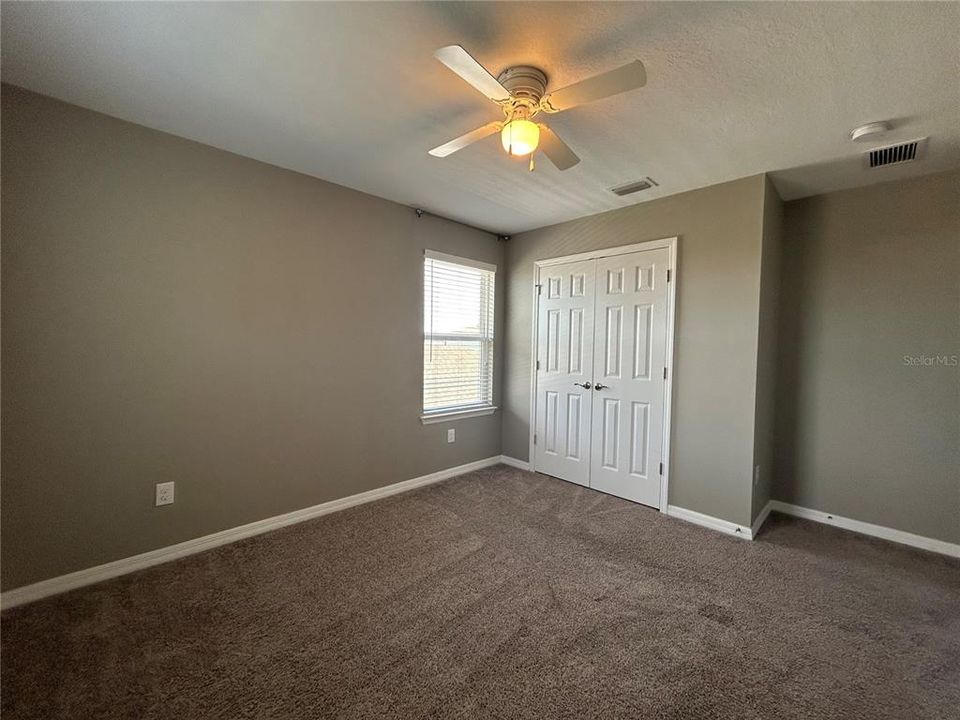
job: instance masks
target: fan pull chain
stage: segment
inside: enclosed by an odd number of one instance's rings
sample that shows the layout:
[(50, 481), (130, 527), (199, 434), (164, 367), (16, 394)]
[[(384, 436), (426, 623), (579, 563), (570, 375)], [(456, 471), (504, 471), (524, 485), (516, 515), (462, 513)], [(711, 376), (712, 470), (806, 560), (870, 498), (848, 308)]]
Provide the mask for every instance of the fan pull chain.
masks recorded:
[(535, 170), (534, 155), (533, 153), (530, 154), (529, 169), (528, 167), (529, 172), (533, 172)]

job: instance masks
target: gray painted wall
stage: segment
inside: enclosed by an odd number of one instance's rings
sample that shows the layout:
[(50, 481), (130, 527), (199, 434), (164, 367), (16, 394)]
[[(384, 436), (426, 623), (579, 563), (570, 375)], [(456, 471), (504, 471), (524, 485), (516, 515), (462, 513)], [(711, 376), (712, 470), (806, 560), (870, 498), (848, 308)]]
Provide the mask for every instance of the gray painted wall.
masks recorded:
[[(422, 250), (427, 247), (503, 265), (503, 246), (487, 234), (434, 218), (419, 219), (403, 206), (6, 86), (2, 88), (2, 344), (2, 588), (7, 589), (500, 453), (500, 415), (457, 421), (457, 443), (446, 444), (446, 424), (423, 426), (419, 420), (421, 383), (420, 298)], [(154, 483), (176, 480), (177, 501), (172, 507), (153, 507)], [(501, 272), (497, 324), (503, 328)]]
[(767, 176), (764, 187), (764, 194), (757, 366), (754, 441), (754, 482), (752, 504), (752, 518), (756, 519), (771, 498), (774, 468), (775, 418), (781, 264), (783, 203), (774, 185)]
[(960, 367), (936, 364), (910, 365), (910, 359), (960, 355), (960, 171), (813, 197), (786, 204), (778, 394), (776, 499), (955, 543), (960, 541)]
[(528, 460), (533, 266), (535, 260), (679, 235), (671, 480), (669, 503), (748, 526), (752, 516), (751, 482), (753, 462), (762, 233), (765, 177), (759, 176), (646, 202), (609, 212), (521, 234), (507, 242), (506, 336), (508, 364), (504, 389), (503, 454)]
[[(679, 258), (671, 503), (747, 526), (770, 497), (953, 542), (960, 542), (960, 372), (955, 366), (905, 364), (903, 358), (960, 354), (960, 172), (782, 203), (769, 181), (760, 175), (518, 235), (504, 249), (492, 236), (379, 199), (3, 85), (2, 452), (2, 588), (10, 588), (500, 453), (527, 460), (533, 260), (679, 235)], [(445, 443), (446, 425), (420, 425), (420, 286), (422, 250), (427, 247), (499, 264), (495, 395), (503, 414), (456, 422), (458, 443)], [(154, 509), (153, 484), (176, 480), (177, 504)], [(761, 464), (760, 482), (751, 488), (754, 465)]]

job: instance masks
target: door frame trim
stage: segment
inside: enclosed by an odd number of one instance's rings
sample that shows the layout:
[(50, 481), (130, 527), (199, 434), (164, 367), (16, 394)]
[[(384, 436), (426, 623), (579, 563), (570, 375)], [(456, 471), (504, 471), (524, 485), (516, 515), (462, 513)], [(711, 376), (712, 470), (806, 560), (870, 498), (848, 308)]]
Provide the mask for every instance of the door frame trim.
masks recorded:
[(542, 268), (566, 263), (598, 259), (648, 250), (665, 249), (669, 251), (668, 269), (672, 272), (667, 294), (667, 339), (666, 354), (667, 378), (664, 385), (664, 422), (662, 442), (664, 473), (661, 477), (660, 512), (666, 513), (668, 508), (668, 493), (671, 464), (672, 406), (673, 395), (676, 295), (679, 276), (677, 262), (678, 236), (643, 242), (534, 261), (534, 281), (531, 289), (532, 301), (531, 370), (530, 415), (528, 447), (530, 469), (537, 472), (534, 438), (537, 425), (536, 411), (537, 381), (536, 363), (538, 352), (538, 310), (540, 277)]

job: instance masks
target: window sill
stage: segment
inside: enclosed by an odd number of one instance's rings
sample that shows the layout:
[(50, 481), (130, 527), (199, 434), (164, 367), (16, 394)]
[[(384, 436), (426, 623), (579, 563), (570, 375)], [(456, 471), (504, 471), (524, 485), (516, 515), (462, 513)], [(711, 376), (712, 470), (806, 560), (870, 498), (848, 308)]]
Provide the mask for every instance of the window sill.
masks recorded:
[(422, 424), (430, 424), (457, 420), (474, 417), (484, 416), (493, 414), (498, 408), (497, 406), (489, 406), (487, 407), (422, 414), (420, 417)]

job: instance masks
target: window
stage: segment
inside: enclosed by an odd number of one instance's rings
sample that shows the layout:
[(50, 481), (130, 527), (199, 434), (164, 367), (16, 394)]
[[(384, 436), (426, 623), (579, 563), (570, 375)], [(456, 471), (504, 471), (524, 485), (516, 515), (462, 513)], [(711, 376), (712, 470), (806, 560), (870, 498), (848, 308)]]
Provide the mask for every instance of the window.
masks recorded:
[(496, 409), (492, 406), (494, 323), (495, 266), (426, 250), (424, 262), (424, 321), (423, 420), (463, 413), (486, 414)]

